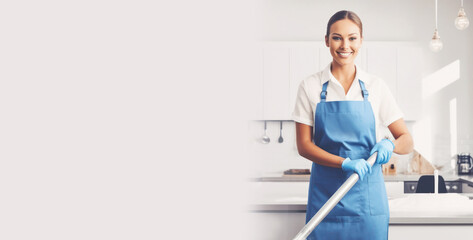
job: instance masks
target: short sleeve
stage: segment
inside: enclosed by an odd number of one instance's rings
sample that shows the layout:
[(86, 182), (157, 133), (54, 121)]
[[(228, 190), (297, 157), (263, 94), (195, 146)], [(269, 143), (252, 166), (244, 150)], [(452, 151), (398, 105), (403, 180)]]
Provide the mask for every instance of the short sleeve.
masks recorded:
[(381, 99), (379, 111), (380, 117), (380, 123), (386, 127), (387, 127), (392, 123), (397, 120), (403, 118), (403, 114), (396, 102), (394, 97), (388, 87), (384, 82), (385, 81), (380, 81)]
[(311, 107), (310, 100), (306, 90), (306, 82), (302, 81), (299, 86), (295, 105), (294, 110), (292, 116), (293, 120), (296, 122), (302, 123), (311, 126), (313, 126), (313, 121), (312, 117), (313, 115), (313, 111)]

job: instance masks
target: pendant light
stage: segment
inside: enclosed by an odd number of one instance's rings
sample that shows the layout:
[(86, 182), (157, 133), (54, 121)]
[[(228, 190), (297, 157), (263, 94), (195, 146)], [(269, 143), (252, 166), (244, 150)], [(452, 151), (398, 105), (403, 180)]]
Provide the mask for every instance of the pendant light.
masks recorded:
[(461, 8), (459, 9), (458, 16), (455, 20), (455, 25), (457, 29), (462, 30), (466, 29), (469, 25), (469, 21), (464, 10), (463, 5), (463, 0), (461, 0)]
[(443, 45), (440, 39), (440, 37), (438, 33), (437, 20), (437, 0), (435, 0), (435, 29), (434, 34), (431, 41), (430, 42), (430, 49), (434, 52), (438, 52), (442, 49)]

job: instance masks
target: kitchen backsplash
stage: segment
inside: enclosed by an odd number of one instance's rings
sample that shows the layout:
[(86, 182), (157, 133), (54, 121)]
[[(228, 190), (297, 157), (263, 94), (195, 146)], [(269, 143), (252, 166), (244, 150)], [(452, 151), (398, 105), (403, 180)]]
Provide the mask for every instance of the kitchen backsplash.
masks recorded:
[(292, 121), (283, 121), (283, 127), (282, 132), (283, 142), (279, 144), (278, 139), (280, 135), (280, 122), (276, 121), (267, 121), (267, 134), (271, 141), (267, 144), (262, 144), (262, 138), (264, 134), (264, 121), (248, 121), (248, 143), (250, 155), (252, 158), (252, 168), (249, 172), (252, 176), (254, 175), (258, 176), (265, 173), (280, 172), (292, 168), (310, 168), (312, 162), (298, 155), (295, 137), (295, 123)]
[[(279, 144), (278, 140), (280, 135), (280, 121), (267, 121), (267, 135), (271, 141), (267, 144), (262, 143), (262, 138), (264, 134), (264, 121), (248, 121), (248, 147), (251, 159), (251, 169), (247, 172), (252, 176), (260, 176), (264, 174), (281, 173), (285, 170), (293, 168), (310, 169), (312, 162), (302, 157), (298, 153), (295, 138), (295, 122), (287, 120), (283, 121), (283, 127), (282, 132), (283, 142)], [(437, 166), (445, 166), (444, 170), (449, 167), (452, 159), (450, 151), (450, 138), (443, 136), (433, 136), (436, 138), (432, 143), (432, 151), (431, 156), (436, 156), (426, 159)], [(472, 146), (471, 140), (459, 140), (458, 151), (469, 151), (468, 146)], [(406, 124), (415, 139), (423, 136), (416, 136), (412, 126), (416, 123), (408, 120)], [(409, 158), (409, 156), (397, 156), (400, 158)], [(407, 169), (407, 166), (398, 166), (402, 169)], [(403, 163), (406, 164), (410, 160), (404, 160)], [(419, 151), (424, 156), (429, 155)]]

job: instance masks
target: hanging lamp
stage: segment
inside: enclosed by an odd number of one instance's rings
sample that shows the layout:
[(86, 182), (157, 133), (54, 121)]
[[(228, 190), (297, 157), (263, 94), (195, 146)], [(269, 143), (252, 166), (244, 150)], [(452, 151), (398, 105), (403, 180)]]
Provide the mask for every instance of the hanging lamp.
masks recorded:
[(438, 52), (442, 49), (443, 45), (443, 44), (440, 39), (440, 37), (438, 33), (437, 15), (437, 0), (435, 0), (435, 30), (431, 41), (430, 42), (430, 49), (434, 52)]
[(463, 5), (463, 0), (461, 0), (461, 7), (459, 10), (457, 18), (455, 20), (455, 25), (457, 29), (462, 30), (466, 29), (469, 25), (469, 21), (464, 10)]

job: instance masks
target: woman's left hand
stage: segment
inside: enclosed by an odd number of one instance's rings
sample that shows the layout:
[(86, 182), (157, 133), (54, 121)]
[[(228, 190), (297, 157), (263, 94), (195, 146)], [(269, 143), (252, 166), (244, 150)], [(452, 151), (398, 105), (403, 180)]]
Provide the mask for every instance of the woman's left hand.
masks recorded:
[(383, 139), (374, 146), (370, 153), (370, 156), (374, 154), (376, 152), (378, 152), (377, 158), (375, 163), (382, 164), (384, 164), (388, 162), (391, 157), (393, 151), (395, 146), (393, 142), (388, 139)]

